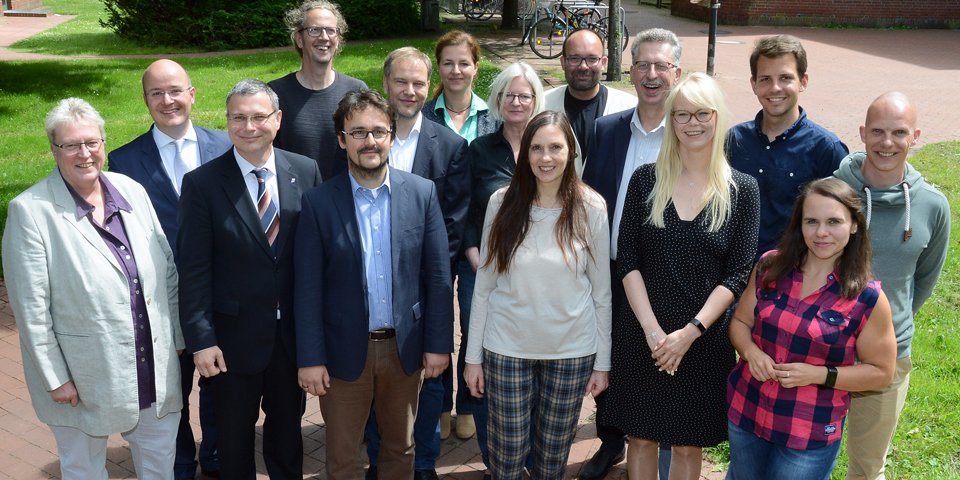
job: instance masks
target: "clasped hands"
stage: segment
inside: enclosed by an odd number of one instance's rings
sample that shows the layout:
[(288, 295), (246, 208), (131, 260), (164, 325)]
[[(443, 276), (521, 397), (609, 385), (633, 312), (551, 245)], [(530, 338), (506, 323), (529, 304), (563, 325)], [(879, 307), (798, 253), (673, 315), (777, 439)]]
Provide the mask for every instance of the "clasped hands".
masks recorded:
[(752, 376), (763, 383), (770, 380), (779, 382), (784, 388), (791, 388), (822, 383), (825, 370), (823, 366), (816, 366), (800, 362), (777, 364), (769, 355), (758, 349), (744, 358)]
[(673, 332), (668, 335), (658, 326), (655, 330), (646, 336), (647, 344), (651, 351), (651, 357), (653, 358), (658, 369), (672, 375), (676, 373), (683, 358), (695, 339), (699, 337), (699, 332), (689, 328), (684, 327)]

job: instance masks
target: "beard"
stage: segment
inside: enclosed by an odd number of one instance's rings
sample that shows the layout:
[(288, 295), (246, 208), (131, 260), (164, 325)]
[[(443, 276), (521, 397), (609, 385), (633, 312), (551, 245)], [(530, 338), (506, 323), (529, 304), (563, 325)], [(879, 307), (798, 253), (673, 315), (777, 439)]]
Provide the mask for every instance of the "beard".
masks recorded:
[[(362, 165), (360, 161), (351, 159), (348, 162), (349, 169), (352, 174), (359, 179), (378, 179), (386, 169), (388, 164), (388, 158), (381, 156), (381, 160), (378, 165), (372, 167), (368, 166)], [(361, 154), (372, 153), (377, 153), (378, 155), (382, 153), (382, 149), (378, 147), (366, 148), (356, 151), (358, 159)]]

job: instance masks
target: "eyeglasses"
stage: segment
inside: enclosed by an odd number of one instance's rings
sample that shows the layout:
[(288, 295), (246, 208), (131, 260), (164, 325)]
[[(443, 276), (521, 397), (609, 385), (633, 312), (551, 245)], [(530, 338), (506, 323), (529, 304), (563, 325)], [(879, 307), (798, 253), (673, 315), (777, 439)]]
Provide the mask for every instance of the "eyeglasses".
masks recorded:
[(666, 72), (672, 68), (676, 67), (676, 65), (668, 62), (654, 62), (638, 61), (633, 64), (633, 67), (639, 72), (648, 72), (652, 66), (659, 73)]
[(716, 111), (713, 110), (699, 110), (693, 113), (685, 111), (672, 111), (672, 117), (677, 124), (686, 124), (690, 122), (691, 118), (696, 118), (697, 121), (701, 123), (706, 123), (710, 121)]
[(305, 27), (298, 30), (301, 32), (306, 32), (308, 36), (313, 37), (321, 37), (324, 33), (329, 38), (336, 38), (340, 33), (340, 29), (336, 27), (326, 27), (312, 26), (310, 27)]
[(507, 104), (511, 103), (515, 100), (519, 101), (520, 105), (527, 105), (531, 103), (536, 96), (532, 94), (522, 93), (508, 93), (501, 93), (500, 96)]
[(85, 146), (90, 152), (98, 151), (105, 141), (104, 139), (97, 139), (84, 142), (76, 143), (59, 144), (53, 143), (51, 144), (70, 154), (76, 154), (81, 151), (81, 147)]
[(581, 64), (585, 63), (589, 67), (595, 66), (600, 63), (601, 57), (594, 56), (590, 56), (584, 57), (576, 55), (564, 56), (567, 63), (575, 67), (579, 67)]
[(248, 121), (257, 126), (263, 125), (269, 118), (280, 110), (275, 110), (268, 114), (256, 114), (249, 116), (238, 114), (233, 115), (227, 114), (228, 122), (239, 125), (246, 125)]
[(158, 90), (154, 90), (147, 93), (148, 97), (153, 100), (160, 100), (164, 98), (164, 96), (168, 96), (172, 99), (176, 99), (185, 93), (195, 88), (191, 86), (186, 89)]
[(378, 129), (373, 130), (357, 129), (350, 132), (341, 131), (344, 135), (348, 135), (357, 140), (365, 140), (371, 134), (375, 140), (379, 141), (385, 139), (388, 135), (392, 133), (392, 130)]

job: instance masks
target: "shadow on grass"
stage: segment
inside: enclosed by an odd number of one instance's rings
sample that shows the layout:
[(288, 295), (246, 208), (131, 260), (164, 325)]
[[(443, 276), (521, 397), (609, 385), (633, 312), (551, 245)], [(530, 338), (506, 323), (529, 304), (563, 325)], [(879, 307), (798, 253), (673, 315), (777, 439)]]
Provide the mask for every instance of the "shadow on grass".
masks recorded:
[[(0, 90), (6, 95), (28, 95), (37, 100), (48, 103), (74, 95), (84, 97), (112, 87), (115, 83), (109, 79), (116, 77), (117, 70), (126, 71), (138, 77), (142, 72), (142, 62), (112, 62), (108, 65), (93, 66), (86, 62), (34, 61), (32, 62), (6, 62), (3, 68), (5, 74), (0, 77)], [(10, 107), (0, 102), (0, 109)], [(108, 69), (113, 71), (108, 73)]]

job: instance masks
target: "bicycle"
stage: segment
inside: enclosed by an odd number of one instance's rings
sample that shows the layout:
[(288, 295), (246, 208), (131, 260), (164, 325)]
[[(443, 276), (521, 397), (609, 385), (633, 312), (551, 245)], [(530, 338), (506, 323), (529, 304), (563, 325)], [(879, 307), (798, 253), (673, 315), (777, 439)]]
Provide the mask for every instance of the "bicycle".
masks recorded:
[[(534, 18), (521, 40), (521, 45), (527, 40), (532, 51), (541, 58), (553, 59), (561, 56), (563, 43), (567, 35), (578, 29), (589, 28), (595, 31), (606, 41), (609, 37), (609, 28), (607, 16), (601, 14), (597, 7), (606, 8), (599, 0), (593, 0), (594, 6), (582, 6), (574, 5), (572, 10), (561, 0), (551, 8), (542, 7), (535, 13)], [(625, 49), (629, 35), (622, 18), (620, 24), (623, 33), (621, 49)], [(539, 16), (540, 9), (546, 14), (543, 18)]]
[(502, 9), (503, 0), (462, 0), (461, 8), (462, 14), (469, 20), (485, 20), (490, 18)]

